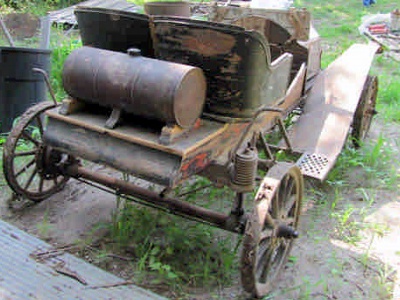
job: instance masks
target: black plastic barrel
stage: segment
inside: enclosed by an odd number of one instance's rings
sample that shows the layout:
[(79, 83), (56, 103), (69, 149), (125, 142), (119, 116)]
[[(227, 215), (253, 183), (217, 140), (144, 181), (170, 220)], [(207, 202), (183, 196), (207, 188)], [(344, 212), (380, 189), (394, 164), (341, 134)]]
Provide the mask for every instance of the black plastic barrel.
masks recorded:
[(43, 49), (22, 48), (8, 47), (0, 47), (0, 132), (10, 132), (15, 118), (17, 118), (31, 106), (41, 101), (47, 100), (47, 90), (43, 75), (32, 71), (33, 68), (40, 68), (49, 73), (50, 69), (51, 50)]

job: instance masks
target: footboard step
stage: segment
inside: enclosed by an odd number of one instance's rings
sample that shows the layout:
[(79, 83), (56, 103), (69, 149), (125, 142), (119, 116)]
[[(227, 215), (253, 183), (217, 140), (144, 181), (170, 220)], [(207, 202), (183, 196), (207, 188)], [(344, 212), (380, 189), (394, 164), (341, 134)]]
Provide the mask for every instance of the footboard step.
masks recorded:
[(325, 179), (334, 162), (329, 159), (326, 155), (314, 153), (309, 153), (305, 152), (296, 163), (296, 164), (300, 169), (303, 175), (309, 177), (321, 180), (322, 181)]
[(317, 76), (313, 85), (306, 99), (303, 114), (287, 133), (293, 150), (299, 153), (304, 153), (297, 163), (304, 175), (323, 181), (334, 164), (342, 149), (347, 139), (365, 82), (368, 76), (372, 60), (379, 47), (377, 44), (354, 44)]

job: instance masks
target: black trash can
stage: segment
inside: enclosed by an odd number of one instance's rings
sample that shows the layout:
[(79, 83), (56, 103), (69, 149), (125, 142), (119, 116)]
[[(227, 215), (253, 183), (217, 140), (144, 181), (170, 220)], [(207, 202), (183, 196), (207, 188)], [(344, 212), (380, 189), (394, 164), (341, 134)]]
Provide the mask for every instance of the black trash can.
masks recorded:
[(8, 47), (0, 47), (0, 133), (10, 132), (14, 119), (18, 117), (31, 106), (39, 102), (47, 99), (47, 89), (43, 75), (32, 71), (33, 68), (41, 68), (49, 74), (51, 62), (51, 50), (43, 49), (22, 48)]

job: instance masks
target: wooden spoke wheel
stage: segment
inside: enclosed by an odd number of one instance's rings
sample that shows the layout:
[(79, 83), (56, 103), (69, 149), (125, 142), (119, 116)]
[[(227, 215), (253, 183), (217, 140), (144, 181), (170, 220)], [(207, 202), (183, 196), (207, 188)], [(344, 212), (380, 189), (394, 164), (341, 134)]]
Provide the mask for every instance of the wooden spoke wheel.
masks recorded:
[(298, 235), (296, 230), (298, 226), (303, 190), (303, 177), (298, 167), (294, 165), (286, 163), (279, 163), (271, 168), (264, 179), (256, 195), (254, 209), (247, 222), (243, 242), (243, 250), (241, 260), (241, 279), (243, 287), (246, 291), (257, 297), (261, 297), (265, 295), (270, 291), (287, 259), (289, 253), (294, 239)]
[(50, 102), (40, 102), (27, 110), (19, 119), (12, 129), (4, 146), (3, 155), (3, 170), (6, 180), (13, 191), (18, 195), (23, 196), (33, 201), (38, 202), (48, 197), (54, 193), (62, 189), (69, 178), (64, 176), (57, 171), (55, 164), (61, 161), (63, 154), (51, 149), (43, 144), (43, 134), (45, 130), (46, 123), (46, 119), (43, 113), (49, 109), (56, 106)]
[(376, 112), (375, 108), (378, 89), (378, 80), (376, 76), (368, 76), (365, 82), (361, 96), (354, 117), (352, 133), (353, 143), (356, 148), (360, 147), (362, 142), (364, 141), (369, 131), (371, 125), (372, 119)]

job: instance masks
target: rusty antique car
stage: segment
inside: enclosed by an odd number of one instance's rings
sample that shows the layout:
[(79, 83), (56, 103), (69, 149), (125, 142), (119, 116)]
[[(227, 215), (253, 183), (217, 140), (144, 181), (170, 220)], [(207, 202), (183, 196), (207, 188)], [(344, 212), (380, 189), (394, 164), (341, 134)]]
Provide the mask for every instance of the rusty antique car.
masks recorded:
[[(370, 66), (379, 47), (375, 44), (354, 44), (325, 69), (321, 70), (321, 43), (306, 9), (253, 9), (240, 4), (234, 6), (213, 4), (201, 6), (207, 21), (195, 17), (157, 16), (99, 8), (78, 7), (75, 12), (84, 46), (72, 52), (64, 63), (63, 86), (69, 96), (61, 102), (42, 102), (28, 109), (14, 126), (4, 146), (3, 167), (6, 180), (14, 193), (34, 201), (40, 201), (61, 190), (70, 178), (75, 178), (137, 202), (239, 234), (244, 234), (240, 269), (243, 288), (256, 296), (261, 297), (270, 291), (296, 237), (303, 192), (303, 176), (324, 180), (335, 162), (350, 133), (357, 147), (367, 134), (375, 109), (377, 78), (369, 75)], [(174, 196), (174, 189), (195, 175), (206, 177), (217, 187), (228, 187), (235, 193), (230, 211), (226, 214), (193, 204)], [(133, 182), (98, 173), (80, 163), (81, 159), (101, 164), (161, 186), (159, 192), (139, 186)], [(277, 160), (277, 152), (296, 158), (293, 162)], [(246, 196), (254, 198), (250, 209), (244, 206)], [(280, 136), (273, 144), (269, 138), (271, 134)]]

